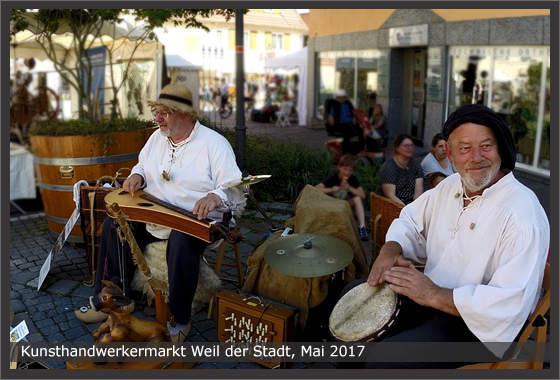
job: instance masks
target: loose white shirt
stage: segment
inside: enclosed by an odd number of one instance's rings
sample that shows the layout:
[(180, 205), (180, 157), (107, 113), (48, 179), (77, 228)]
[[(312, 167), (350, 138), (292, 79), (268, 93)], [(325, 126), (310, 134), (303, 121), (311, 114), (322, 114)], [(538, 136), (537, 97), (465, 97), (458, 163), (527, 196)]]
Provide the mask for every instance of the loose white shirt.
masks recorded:
[[(227, 139), (218, 133), (204, 126), (197, 121), (185, 145), (175, 149), (175, 161), (171, 163), (171, 148), (167, 137), (162, 136), (158, 129), (154, 132), (140, 152), (138, 164), (133, 167), (131, 174), (139, 174), (144, 178), (145, 184), (144, 190), (158, 198), (188, 211), (192, 210), (196, 202), (210, 193), (218, 194), (223, 203), (208, 214), (209, 219), (221, 221), (225, 211), (241, 209), (245, 203), (245, 198), (241, 189), (230, 185), (240, 182), (242, 175), (237, 165), (233, 150)], [(167, 239), (171, 229), (148, 224), (146, 229), (155, 236), (161, 239)], [(169, 181), (163, 179), (161, 173), (165, 170), (171, 176)]]
[(509, 173), (483, 192), (482, 196), (463, 208), (462, 187), (459, 173), (448, 177), (435, 188), (426, 192), (415, 201), (403, 208), (399, 218), (392, 223), (386, 236), (386, 241), (396, 241), (401, 245), (404, 257), (425, 264), (425, 273), (433, 282), (441, 287), (453, 289), (453, 301), (460, 315), (473, 334), (482, 342), (512, 342), (537, 304), (549, 247), (550, 235), (548, 219), (535, 194)]

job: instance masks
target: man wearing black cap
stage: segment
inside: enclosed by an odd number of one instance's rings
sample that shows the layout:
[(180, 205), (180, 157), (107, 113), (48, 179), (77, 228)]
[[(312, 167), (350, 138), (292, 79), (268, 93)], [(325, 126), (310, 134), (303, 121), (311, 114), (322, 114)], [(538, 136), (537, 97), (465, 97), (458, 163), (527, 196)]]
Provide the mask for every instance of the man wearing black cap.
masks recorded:
[[(513, 138), (507, 125), (496, 113), (485, 106), (476, 104), (462, 107), (449, 116), (443, 129), (447, 142), (447, 153), (457, 172), (404, 208), (399, 218), (393, 222), (386, 236), (386, 242), (373, 266), (367, 281), (372, 287), (388, 282), (392, 290), (404, 297), (404, 305), (396, 324), (384, 341), (421, 342), (513, 342), (537, 303), (549, 247), (550, 233), (548, 219), (535, 194), (519, 182), (512, 173), (516, 159)], [(425, 367), (454, 368), (463, 364), (458, 357), (457, 363), (387, 363), (390, 368)], [(424, 273), (416, 269), (411, 262), (425, 263)], [(383, 367), (385, 363), (366, 363), (367, 367)], [(492, 352), (501, 356), (505, 350)]]

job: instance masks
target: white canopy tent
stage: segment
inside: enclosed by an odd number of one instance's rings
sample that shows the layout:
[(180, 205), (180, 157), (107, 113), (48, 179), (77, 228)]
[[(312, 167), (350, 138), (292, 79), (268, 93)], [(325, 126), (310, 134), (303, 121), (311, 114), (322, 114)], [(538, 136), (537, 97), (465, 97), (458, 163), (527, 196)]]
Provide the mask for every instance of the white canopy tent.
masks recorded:
[(306, 99), (307, 89), (307, 72), (308, 52), (308, 48), (304, 46), (304, 48), (291, 54), (266, 60), (265, 65), (265, 69), (282, 69), (286, 70), (297, 69), (299, 78), (298, 87), (297, 107), (298, 113), (298, 124), (301, 126), (305, 126), (307, 117)]
[[(124, 111), (131, 108), (131, 101), (138, 105), (138, 110), (147, 109), (147, 99), (155, 99), (162, 85), (163, 45), (158, 42), (144, 39), (144, 42), (139, 41), (143, 34), (144, 29), (143, 25), (134, 25), (130, 22), (124, 21), (117, 24), (107, 22), (103, 23), (99, 37), (94, 39), (92, 35), (88, 36), (87, 44), (88, 48), (106, 47), (105, 65), (111, 65), (112, 69), (105, 70), (105, 100), (114, 96), (109, 89), (112, 85), (111, 74), (117, 84), (121, 83), (121, 79), (124, 72), (124, 65), (131, 61), (135, 64), (132, 68), (143, 73), (144, 77), (143, 82), (142, 99), (134, 99), (126, 94), (127, 89), (119, 91), (118, 97), (120, 108)], [(10, 56), (12, 65), (11, 70), (16, 69), (15, 60), (21, 58), (26, 59), (33, 58), (42, 61), (50, 59), (42, 47), (52, 48), (56, 55), (57, 61), (64, 62), (65, 67), (76, 67), (77, 58), (73, 48), (74, 39), (67, 24), (62, 21), (53, 38), (53, 47), (49, 45), (47, 41), (41, 39), (35, 34), (38, 30), (31, 13), (26, 15), (29, 25), (27, 29), (10, 37)], [(73, 115), (77, 115), (77, 100), (78, 96), (75, 89), (71, 88), (72, 110)], [(107, 104), (104, 112), (110, 112)], [(127, 116), (125, 111), (122, 116)]]

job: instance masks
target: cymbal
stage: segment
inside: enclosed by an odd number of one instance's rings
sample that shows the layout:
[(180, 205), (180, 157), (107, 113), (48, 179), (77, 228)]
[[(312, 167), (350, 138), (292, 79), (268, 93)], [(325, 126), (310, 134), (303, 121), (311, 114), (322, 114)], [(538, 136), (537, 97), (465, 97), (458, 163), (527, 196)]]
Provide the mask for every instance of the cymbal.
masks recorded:
[(264, 257), (265, 261), (272, 269), (285, 274), (296, 277), (318, 277), (334, 273), (346, 267), (352, 260), (354, 256), (352, 248), (344, 241), (331, 235), (321, 234), (301, 233), (303, 234), (294, 234), (279, 238), (265, 248)]
[(265, 180), (271, 177), (271, 175), (257, 175), (253, 176), (249, 175), (249, 176), (244, 177), (239, 180), (229, 182), (223, 185), (228, 188), (231, 187), (237, 187), (251, 185)]

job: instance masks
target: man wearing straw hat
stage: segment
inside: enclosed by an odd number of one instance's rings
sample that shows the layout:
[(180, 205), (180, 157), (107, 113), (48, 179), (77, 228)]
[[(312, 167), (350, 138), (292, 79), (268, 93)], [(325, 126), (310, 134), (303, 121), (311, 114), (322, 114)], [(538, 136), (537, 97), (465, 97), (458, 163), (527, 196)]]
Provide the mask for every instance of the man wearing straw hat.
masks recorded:
[[(150, 137), (140, 153), (138, 163), (123, 184), (124, 190), (132, 194), (140, 188), (160, 199), (186, 210), (190, 210), (201, 219), (208, 217), (215, 220), (221, 220), (225, 212), (238, 210), (245, 204), (245, 197), (240, 189), (225, 184), (241, 180), (242, 175), (236, 164), (235, 156), (230, 144), (223, 136), (201, 124), (198, 120), (199, 113), (192, 105), (192, 93), (188, 88), (177, 84), (169, 84), (163, 88), (157, 100), (149, 102), (155, 121), (159, 127)], [(167, 327), (174, 342), (185, 340), (190, 328), (191, 307), (198, 281), (200, 256), (207, 247), (208, 243), (178, 231), (147, 223), (131, 223), (134, 236), (142, 252), (149, 243), (161, 240), (168, 240), (166, 253), (168, 269), (169, 293), (169, 308), (173, 316)], [(103, 286), (101, 280), (115, 281), (128, 295), (135, 268), (127, 244), (121, 247), (116, 234), (117, 224), (108, 217), (104, 222), (95, 283), (95, 294), (99, 293)], [(80, 320), (91, 322), (102, 316), (96, 310), (97, 297), (90, 297), (89, 316), (77, 314)], [(119, 263), (119, 258), (127, 257), (124, 264)], [(118, 252), (125, 249), (129, 252)]]

